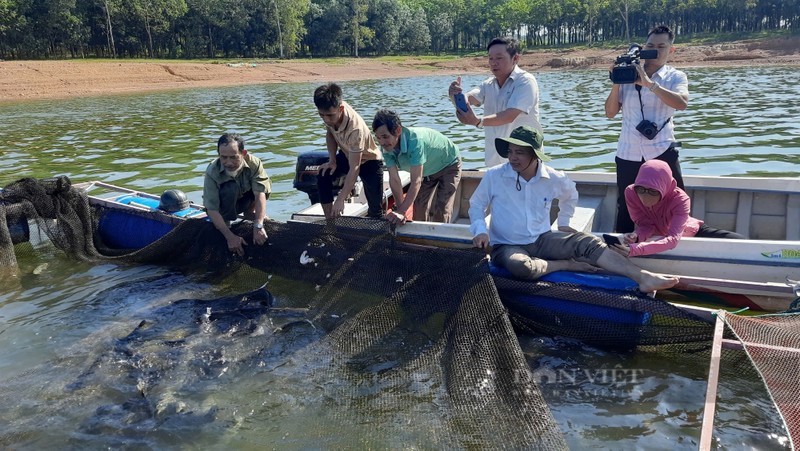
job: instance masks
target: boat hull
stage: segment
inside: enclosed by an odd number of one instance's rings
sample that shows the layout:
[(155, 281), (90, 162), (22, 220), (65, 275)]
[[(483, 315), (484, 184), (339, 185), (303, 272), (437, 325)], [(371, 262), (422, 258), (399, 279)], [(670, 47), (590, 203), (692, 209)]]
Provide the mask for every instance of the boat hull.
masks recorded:
[(104, 207), (98, 221), (98, 232), (105, 245), (115, 249), (138, 249), (148, 246), (167, 234), (183, 221), (190, 218), (205, 219), (207, 214), (202, 206), (190, 203), (186, 208), (171, 213), (160, 209), (160, 198), (150, 194), (98, 182), (77, 183), (75, 187), (86, 192), (89, 198), (90, 204)]

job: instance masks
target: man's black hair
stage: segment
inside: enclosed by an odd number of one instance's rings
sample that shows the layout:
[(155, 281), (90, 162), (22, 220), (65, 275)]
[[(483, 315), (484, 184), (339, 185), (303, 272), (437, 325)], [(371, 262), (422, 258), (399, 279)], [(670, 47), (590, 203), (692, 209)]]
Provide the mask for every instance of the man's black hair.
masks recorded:
[(385, 126), (390, 133), (394, 134), (398, 128), (402, 126), (399, 116), (394, 111), (387, 109), (381, 109), (376, 114), (372, 123), (372, 129), (375, 131), (382, 126)]
[(648, 38), (654, 34), (667, 34), (669, 39), (670, 43), (674, 43), (674, 37), (675, 37), (674, 33), (670, 28), (665, 25), (658, 25), (649, 32), (647, 36)]
[(230, 144), (236, 142), (239, 153), (242, 153), (245, 149), (245, 142), (243, 138), (239, 134), (233, 133), (225, 133), (218, 139), (217, 147), (218, 153), (221, 146)]
[(314, 92), (314, 103), (318, 110), (329, 110), (333, 108), (338, 108), (342, 102), (342, 90), (336, 83), (328, 83), (317, 88)]
[(500, 44), (505, 45), (507, 51), (512, 58), (519, 53), (521, 53), (521, 50), (519, 41), (513, 38), (509, 37), (499, 37), (492, 39), (486, 48), (488, 52), (491, 47), (495, 45)]

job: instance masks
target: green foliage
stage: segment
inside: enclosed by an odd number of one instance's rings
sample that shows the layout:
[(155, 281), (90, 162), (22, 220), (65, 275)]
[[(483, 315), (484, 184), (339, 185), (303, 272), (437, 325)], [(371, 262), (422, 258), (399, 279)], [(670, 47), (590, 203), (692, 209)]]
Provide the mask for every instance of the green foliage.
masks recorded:
[(409, 8), (403, 9), (403, 14), (399, 17), (401, 29), (400, 44), (400, 50), (403, 52), (408, 52), (417, 54), (426, 52), (430, 49), (431, 41), (431, 37), (428, 26), (425, 12), (423, 8), (417, 7), (415, 11)]
[(682, 41), (698, 36), (707, 37), (767, 33), (797, 32), (800, 28), (800, 2), (793, 0), (624, 0), (428, 0), (0, 0), (0, 59), (30, 58), (101, 57), (209, 58), (377, 55), (441, 53), (482, 53), (488, 40), (499, 35), (510, 35), (520, 38), (528, 48), (583, 45), (602, 46), (607, 42), (617, 43), (642, 39), (653, 25), (664, 23), (676, 30)]
[(6, 33), (13, 29), (17, 18), (16, 10), (12, 7), (11, 0), (0, 0), (0, 36), (6, 36)]

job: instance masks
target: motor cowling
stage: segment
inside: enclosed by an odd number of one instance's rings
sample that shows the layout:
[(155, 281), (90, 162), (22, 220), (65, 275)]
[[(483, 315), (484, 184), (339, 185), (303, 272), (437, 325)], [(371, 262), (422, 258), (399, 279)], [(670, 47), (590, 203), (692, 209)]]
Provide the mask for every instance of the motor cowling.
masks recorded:
[[(294, 188), (307, 194), (311, 203), (314, 204), (319, 202), (319, 197), (317, 183), (320, 166), (329, 161), (329, 156), (327, 152), (319, 151), (311, 151), (300, 154), (297, 159), (294, 179), (293, 184)], [(343, 175), (335, 180), (333, 184), (334, 190), (334, 195), (337, 195), (344, 183), (346, 175)]]

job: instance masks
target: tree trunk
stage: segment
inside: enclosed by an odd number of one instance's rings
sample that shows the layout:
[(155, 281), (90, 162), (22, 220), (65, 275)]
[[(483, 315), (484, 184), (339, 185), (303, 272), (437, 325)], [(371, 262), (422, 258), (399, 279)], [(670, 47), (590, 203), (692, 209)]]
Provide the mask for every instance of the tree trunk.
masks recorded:
[(214, 50), (212, 34), (212, 29), (211, 22), (209, 19), (208, 26), (208, 55), (209, 59), (214, 57)]
[(112, 58), (116, 58), (115, 46), (111, 18), (110, 9), (108, 4), (108, 0), (104, 0), (104, 7), (106, 15), (107, 37), (108, 44), (110, 53)]
[(279, 40), (280, 58), (283, 59), (284, 57), (284, 49), (283, 45), (281, 28), (280, 23), (280, 19), (279, 12), (277, 6), (277, 1), (273, 0), (274, 8), (275, 8), (276, 20), (277, 28), (279, 36)]
[(148, 38), (148, 44), (149, 54), (150, 58), (154, 58), (153, 39), (152, 40), (151, 28), (149, 20), (149, 14), (145, 12), (145, 25), (146, 31)]
[(627, 42), (630, 42), (629, 18), (628, 15), (629, 11), (628, 10), (628, 5), (626, 1), (624, 4), (623, 2), (624, 11), (623, 13), (623, 9), (619, 9), (620, 14), (624, 23), (625, 29), (625, 38)]
[(359, 5), (358, 0), (352, 0), (353, 18), (353, 37), (354, 51), (354, 55), (357, 59), (359, 56), (358, 52), (359, 42)]

